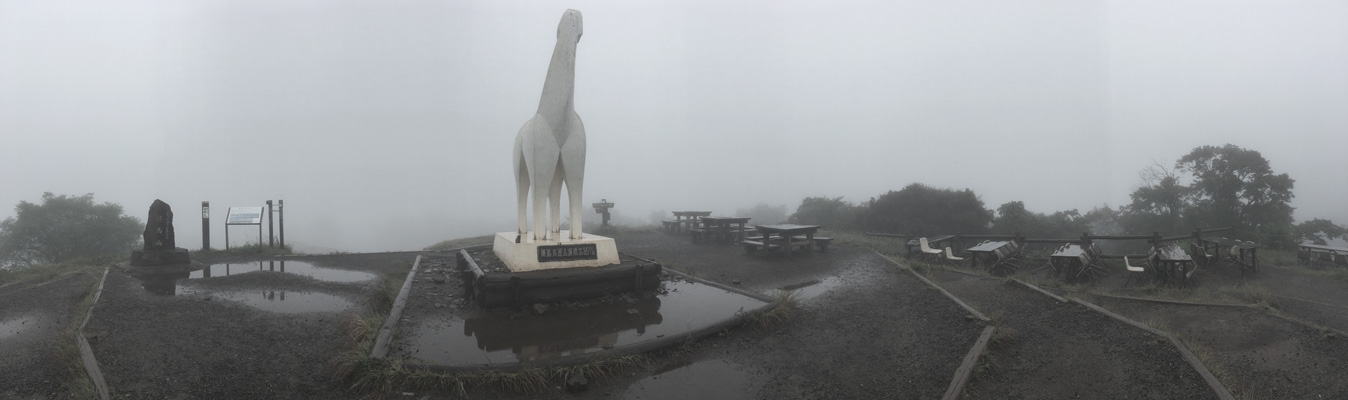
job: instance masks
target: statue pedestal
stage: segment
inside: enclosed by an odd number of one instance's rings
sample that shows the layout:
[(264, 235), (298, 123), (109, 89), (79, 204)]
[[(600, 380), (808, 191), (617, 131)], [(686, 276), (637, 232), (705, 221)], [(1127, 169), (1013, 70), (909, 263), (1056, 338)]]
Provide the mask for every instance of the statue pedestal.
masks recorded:
[[(551, 269), (585, 267), (596, 267), (620, 263), (619, 257), (614, 239), (591, 234), (584, 234), (582, 239), (569, 239), (569, 230), (562, 230), (558, 236), (561, 240), (533, 241), (531, 232), (520, 235), (514, 232), (497, 232), (492, 251), (512, 272), (518, 272)], [(515, 243), (516, 236), (520, 236), (520, 243)]]

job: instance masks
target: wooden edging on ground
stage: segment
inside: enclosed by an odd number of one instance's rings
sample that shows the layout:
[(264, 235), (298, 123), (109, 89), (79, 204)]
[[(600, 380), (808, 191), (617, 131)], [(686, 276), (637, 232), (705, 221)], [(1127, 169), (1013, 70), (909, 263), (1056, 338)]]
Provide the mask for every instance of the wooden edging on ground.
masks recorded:
[(1348, 333), (1339, 330), (1331, 327), (1319, 325), (1308, 321), (1304, 321), (1294, 317), (1277, 312), (1273, 310), (1265, 310), (1266, 314), (1294, 323), (1318, 330), (1327, 330), (1335, 333), (1345, 338), (1348, 338)]
[(411, 289), (412, 284), (418, 271), (420, 262), (422, 256), (418, 255), (405, 280), (392, 306), (388, 316), (381, 327), (373, 347), (371, 351), (370, 358), (379, 359), (384, 358), (388, 353), (392, 335), (401, 316)]
[(1107, 294), (1095, 292), (1078, 291), (1067, 289), (1062, 290), (1093, 296), (1134, 301), (1141, 301), (1168, 304), (1191, 306), (1225, 307), (1246, 308), (1260, 308), (1261, 306), (1254, 304), (1215, 303), (1195, 302), (1154, 298), (1139, 297)]
[(910, 268), (876, 251), (875, 254), (887, 260), (905, 270), (931, 287), (937, 290), (969, 312), (977, 318), (985, 322), (990, 322), (990, 319), (938, 285), (937, 285)]
[(943, 400), (952, 400), (959, 399), (962, 393), (963, 388), (967, 383), (977, 362), (985, 350), (995, 329), (995, 326), (988, 325), (984, 330), (964, 358), (962, 363), (956, 370), (951, 382), (947, 390), (942, 397)]
[(1039, 292), (1057, 300), (1064, 303), (1068, 302), (1067, 299), (1047, 291), (1037, 286), (1024, 281), (1017, 278), (1011, 278), (1011, 280), (1029, 288)]
[(83, 366), (85, 370), (96, 390), (100, 399), (105, 400), (110, 399), (110, 393), (103, 375), (91, 347), (83, 333), (84, 328), (92, 317), (92, 313), (103, 289), (110, 267), (106, 267), (104, 273), (100, 279), (99, 284), (89, 308), (86, 312), (86, 317), (76, 331), (76, 345), (79, 350)]
[(1318, 302), (1294, 297), (1276, 295), (1274, 296), (1281, 299), (1290, 300), (1311, 304), (1326, 307), (1348, 310), (1348, 307)]
[(1209, 385), (1218, 397), (1223, 400), (1234, 400), (1234, 398), (1219, 380), (1215, 377), (1201, 360), (1195, 355), (1177, 338), (1171, 334), (1135, 321), (1073, 296), (1072, 300), (1086, 307), (1118, 320), (1166, 338), (1182, 355)]
[(993, 280), (1002, 280), (1002, 278), (995, 277), (966, 271), (956, 268), (943, 268), (944, 271), (957, 273), (962, 274), (973, 277), (978, 278)]

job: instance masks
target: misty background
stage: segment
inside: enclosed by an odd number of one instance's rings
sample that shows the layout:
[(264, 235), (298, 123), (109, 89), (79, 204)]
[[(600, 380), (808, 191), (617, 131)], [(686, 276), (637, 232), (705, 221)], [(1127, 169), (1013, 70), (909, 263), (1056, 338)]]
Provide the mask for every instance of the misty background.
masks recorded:
[[(1348, 221), (1348, 1), (1105, 1), (807, 2), (783, 1), (555, 2), (197, 1), (41, 2), (0, 0), (0, 219), (12, 216), (18, 201), (39, 202), (43, 192), (77, 195), (94, 192), (96, 202), (116, 202), (142, 221), (154, 198), (173, 205), (179, 246), (200, 247), (199, 202), (212, 202), (212, 246), (223, 247), (225, 209), (284, 199), (287, 241), (318, 251), (414, 250), (447, 239), (515, 229), (514, 185), (510, 154), (517, 129), (535, 112), (562, 11), (572, 7), (584, 13), (584, 33), (577, 50), (575, 107), (587, 130), (586, 206), (607, 198), (618, 223), (647, 224), (653, 211), (708, 210), (724, 215), (762, 203), (794, 209), (806, 196), (830, 196), (858, 203), (913, 182), (976, 191), (990, 207), (1018, 199), (1036, 213), (1127, 204), (1141, 170), (1157, 162), (1167, 166), (1197, 146), (1231, 144), (1261, 152), (1275, 171), (1295, 178), (1295, 218)], [(256, 239), (256, 229), (232, 227), (234, 244)]]

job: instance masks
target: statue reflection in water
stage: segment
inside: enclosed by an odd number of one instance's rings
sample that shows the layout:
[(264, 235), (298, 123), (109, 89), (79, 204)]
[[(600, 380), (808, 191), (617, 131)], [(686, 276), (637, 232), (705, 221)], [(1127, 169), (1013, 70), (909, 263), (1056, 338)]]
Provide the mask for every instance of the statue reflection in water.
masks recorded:
[(545, 361), (589, 352), (597, 349), (617, 347), (621, 332), (635, 331), (637, 336), (645, 335), (647, 325), (659, 325), (663, 319), (659, 311), (661, 303), (659, 298), (652, 296), (638, 300), (634, 305), (620, 300), (613, 304), (594, 305), (584, 309), (551, 311), (543, 315), (533, 315), (522, 318), (513, 318), (509, 315), (487, 315), (465, 319), (463, 335), (476, 337), (478, 348), (487, 352), (510, 349), (519, 361)]

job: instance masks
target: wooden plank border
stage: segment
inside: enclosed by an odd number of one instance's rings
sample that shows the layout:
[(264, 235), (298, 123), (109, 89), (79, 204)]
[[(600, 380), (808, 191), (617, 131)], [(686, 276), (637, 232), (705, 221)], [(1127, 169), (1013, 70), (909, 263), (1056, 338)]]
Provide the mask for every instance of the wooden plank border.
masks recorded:
[(83, 334), (83, 330), (90, 320), (94, 309), (104, 287), (108, 273), (111, 267), (106, 267), (93, 298), (93, 301), (86, 313), (86, 316), (76, 332), (76, 345), (79, 350), (83, 366), (98, 394), (100, 400), (110, 400), (110, 391), (89, 343)]
[(962, 363), (956, 370), (949, 386), (947, 390), (942, 397), (943, 400), (955, 400), (960, 398), (963, 388), (967, 383), (972, 373), (974, 368), (984, 352), (995, 330), (994, 326), (989, 325), (985, 327), (981, 335), (976, 341), (964, 358)]
[(985, 322), (990, 322), (991, 320), (983, 314), (965, 303), (961, 300), (941, 287), (910, 268), (876, 251), (875, 254), (887, 260), (921, 280), (931, 287), (937, 290), (969, 312), (977, 318)]
[(1037, 286), (1024, 281), (1017, 278), (1010, 278), (1011, 280), (1036, 291), (1046, 295), (1059, 301), (1065, 303), (1069, 301), (1067, 299), (1052, 293), (1041, 288)]
[(1203, 362), (1186, 347), (1178, 338), (1171, 334), (1135, 321), (1073, 296), (1072, 300), (1089, 308), (1115, 319), (1129, 324), (1165, 338), (1172, 344), (1208, 384), (1218, 397), (1223, 400), (1236, 400), (1217, 378), (1207, 368)]
[(405, 307), (407, 298), (410, 292), (412, 284), (419, 269), (419, 266), (422, 256), (418, 255), (405, 280), (396, 298), (384, 323), (381, 327), (369, 357), (375, 359), (381, 359), (387, 356), (391, 340), (397, 324), (401, 317), (402, 312)]

